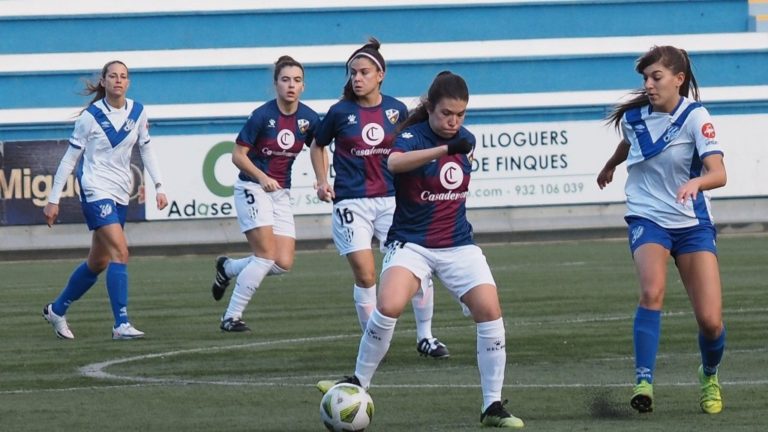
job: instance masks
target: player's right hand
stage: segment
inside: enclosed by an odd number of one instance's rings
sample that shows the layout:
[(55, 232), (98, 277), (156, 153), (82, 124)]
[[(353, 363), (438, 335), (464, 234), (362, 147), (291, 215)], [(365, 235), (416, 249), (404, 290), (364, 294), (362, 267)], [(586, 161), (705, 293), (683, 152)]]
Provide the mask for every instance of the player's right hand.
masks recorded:
[(467, 139), (463, 138), (456, 142), (452, 142), (447, 145), (448, 151), (447, 155), (453, 155), (459, 153), (463, 154), (467, 154), (471, 152), (473, 148), (472, 144), (467, 140)]

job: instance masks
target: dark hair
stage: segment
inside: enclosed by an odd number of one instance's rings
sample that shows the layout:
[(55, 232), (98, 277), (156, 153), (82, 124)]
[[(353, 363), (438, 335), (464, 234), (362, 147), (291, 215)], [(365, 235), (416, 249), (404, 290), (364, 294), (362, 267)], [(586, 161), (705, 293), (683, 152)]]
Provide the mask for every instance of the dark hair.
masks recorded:
[(96, 101), (102, 99), (106, 96), (106, 92), (105, 88), (101, 83), (101, 79), (105, 78), (110, 66), (114, 64), (119, 64), (123, 66), (128, 70), (128, 67), (122, 61), (116, 60), (112, 60), (104, 65), (101, 71), (99, 78), (95, 80), (87, 80), (85, 84), (85, 88), (81, 94), (86, 95), (96, 94), (86, 106), (89, 106)]
[[(346, 63), (346, 71), (347, 79), (343, 91), (342, 99), (355, 101), (357, 98), (353, 89), (349, 71), (351, 62), (359, 58), (366, 58), (376, 65), (378, 71), (386, 72), (386, 64), (384, 59), (379, 51), (381, 43), (376, 38), (370, 37), (368, 42), (360, 48), (355, 51), (348, 59)], [(382, 85), (379, 82), (379, 87)]]
[[(699, 101), (699, 95), (698, 86), (692, 70), (690, 59), (686, 51), (672, 46), (653, 46), (650, 50), (637, 59), (635, 69), (638, 73), (642, 75), (644, 69), (653, 64), (658, 62), (670, 70), (675, 74), (682, 73), (685, 75), (684, 80), (679, 90), (680, 95), (686, 97), (691, 93), (694, 100)], [(649, 101), (645, 90), (641, 88), (629, 94), (636, 95), (628, 101), (617, 105), (607, 118), (608, 123), (613, 124), (616, 128), (620, 127), (622, 117), (628, 110), (646, 105), (650, 102)]]
[(288, 67), (297, 67), (301, 69), (303, 76), (304, 72), (304, 69), (301, 63), (300, 63), (291, 57), (286, 55), (282, 55), (275, 63), (274, 70), (274, 81), (277, 82), (279, 75), (283, 68)]
[(426, 98), (422, 98), (420, 103), (409, 115), (406, 121), (399, 126), (398, 131), (402, 130), (410, 126), (428, 120), (429, 114), (440, 101), (447, 98), (460, 100), (465, 102), (469, 100), (469, 92), (468, 87), (464, 79), (460, 76), (448, 71), (441, 71), (434, 79), (428, 91)]

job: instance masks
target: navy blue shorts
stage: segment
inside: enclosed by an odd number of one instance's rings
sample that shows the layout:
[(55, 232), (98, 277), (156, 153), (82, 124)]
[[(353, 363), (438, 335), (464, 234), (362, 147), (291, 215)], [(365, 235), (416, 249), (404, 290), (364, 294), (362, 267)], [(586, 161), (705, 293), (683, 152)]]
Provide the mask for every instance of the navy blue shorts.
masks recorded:
[(648, 219), (634, 216), (629, 216), (625, 218), (628, 225), (629, 246), (632, 253), (643, 244), (652, 243), (658, 244), (669, 250), (673, 257), (683, 254), (703, 251), (707, 251), (717, 255), (716, 242), (716, 231), (714, 225), (698, 225), (690, 227), (674, 229), (665, 228)]
[(81, 201), (82, 210), (89, 230), (93, 231), (100, 227), (112, 224), (118, 223), (123, 227), (126, 221), (128, 205), (117, 204), (114, 200), (108, 199), (103, 199), (92, 202)]

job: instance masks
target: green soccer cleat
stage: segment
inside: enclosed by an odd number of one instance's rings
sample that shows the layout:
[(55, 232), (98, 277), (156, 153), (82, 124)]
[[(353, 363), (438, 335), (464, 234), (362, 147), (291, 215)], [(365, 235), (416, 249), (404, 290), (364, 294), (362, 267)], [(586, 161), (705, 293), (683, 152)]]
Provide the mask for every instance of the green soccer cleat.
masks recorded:
[(653, 385), (646, 380), (641, 380), (633, 389), (633, 396), (629, 404), (640, 413), (647, 413), (653, 411)]
[(354, 376), (345, 376), (344, 379), (336, 381), (330, 380), (321, 380), (316, 383), (316, 388), (323, 394), (327, 393), (331, 388), (337, 384), (343, 383), (347, 383), (355, 385), (361, 387), (360, 382), (357, 377), (353, 375)]
[(711, 375), (704, 375), (703, 366), (700, 366), (698, 370), (698, 374), (701, 392), (700, 397), (700, 407), (703, 412), (709, 414), (717, 414), (721, 412), (723, 408), (723, 403), (721, 393), (721, 389), (717, 374)]
[(499, 401), (493, 402), (481, 415), (480, 420), (482, 426), (486, 427), (509, 428), (520, 429), (524, 427), (524, 422), (507, 411), (504, 406), (509, 401), (505, 400), (503, 402)]

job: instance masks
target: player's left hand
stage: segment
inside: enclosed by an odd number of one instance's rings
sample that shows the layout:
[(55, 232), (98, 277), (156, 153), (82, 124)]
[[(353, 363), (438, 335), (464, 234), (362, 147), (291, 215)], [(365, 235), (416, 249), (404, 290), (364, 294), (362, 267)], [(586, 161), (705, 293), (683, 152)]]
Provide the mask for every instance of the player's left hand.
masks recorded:
[(694, 201), (700, 190), (699, 185), (697, 179), (692, 179), (679, 188), (676, 195), (676, 200), (679, 204), (684, 205), (689, 200)]

